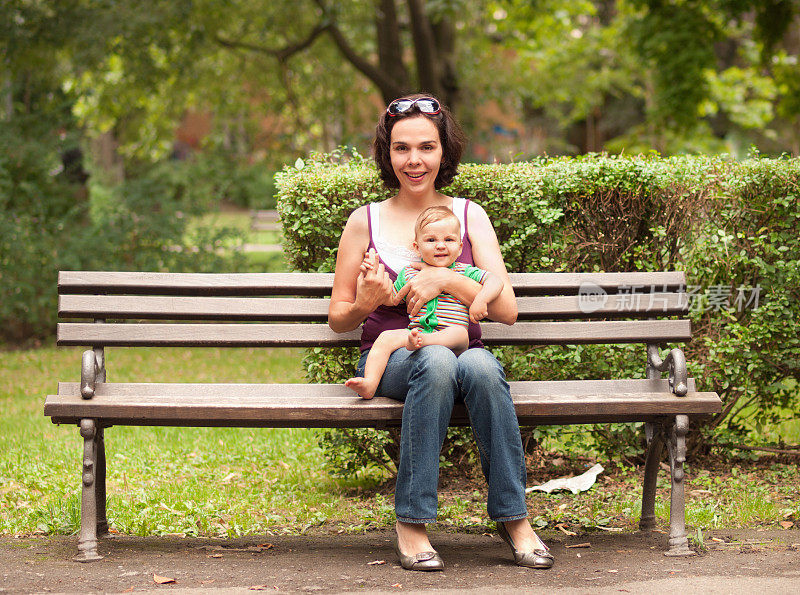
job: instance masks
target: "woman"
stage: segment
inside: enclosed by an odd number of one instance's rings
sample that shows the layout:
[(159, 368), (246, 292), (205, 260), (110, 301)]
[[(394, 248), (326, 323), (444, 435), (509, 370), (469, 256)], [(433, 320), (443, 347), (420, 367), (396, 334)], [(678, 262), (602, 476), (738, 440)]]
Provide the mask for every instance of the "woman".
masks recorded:
[[(392, 281), (403, 267), (418, 259), (411, 250), (417, 216), (429, 206), (448, 206), (461, 220), (463, 251), (458, 260), (485, 269), (504, 280), (502, 294), (489, 305), (489, 318), (510, 325), (517, 320), (516, 302), (494, 230), (484, 210), (477, 204), (442, 194), (437, 190), (452, 183), (463, 151), (464, 137), (452, 115), (432, 96), (416, 94), (393, 100), (378, 122), (373, 148), (382, 181), (398, 193), (385, 201), (358, 208), (350, 216), (341, 237), (329, 312), (329, 326), (336, 332), (349, 332), (363, 323), (361, 354), (357, 372), (361, 376), (368, 351), (380, 331), (407, 327), (411, 316), (430, 300), (445, 291), (469, 306), (480, 289), (480, 284), (447, 268), (424, 266), (407, 286), (406, 308), (390, 306)], [(470, 325), (470, 348), (458, 356), (444, 346), (430, 345), (413, 352), (403, 348), (392, 353), (376, 394), (404, 401), (400, 454), (395, 495), (397, 550), (403, 568), (414, 570), (441, 570), (445, 565), (428, 540), (425, 524), (436, 521), (439, 456), (455, 400), (464, 400), (480, 452), (482, 469), (489, 486), (487, 509), (502, 538), (510, 544), (517, 564), (537, 568), (551, 568), (554, 559), (529, 525), (524, 491), (526, 472), (518, 422), (501, 365), (480, 343), (480, 326)]]

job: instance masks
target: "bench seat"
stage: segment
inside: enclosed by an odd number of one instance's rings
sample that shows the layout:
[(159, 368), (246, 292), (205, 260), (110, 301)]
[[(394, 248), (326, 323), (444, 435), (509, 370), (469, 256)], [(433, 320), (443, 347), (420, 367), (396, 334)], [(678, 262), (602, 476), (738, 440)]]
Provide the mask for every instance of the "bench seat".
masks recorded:
[[(403, 406), (401, 402), (383, 397), (365, 401), (341, 384), (200, 384), (178, 383), (98, 383), (93, 399), (87, 400), (80, 396), (80, 383), (61, 382), (58, 388), (58, 395), (47, 396), (44, 413), (55, 423), (77, 423), (86, 417), (101, 420), (103, 425), (235, 426), (240, 427), (384, 427), (400, 425)], [(633, 421), (658, 421), (677, 414), (710, 415), (718, 411), (719, 401), (715, 393), (695, 392), (694, 381), (690, 379), (689, 392), (684, 398), (670, 394), (667, 380), (639, 380), (511, 382), (510, 387), (520, 424), (529, 426), (555, 424)], [(468, 425), (466, 410), (462, 404), (454, 409), (451, 425)]]

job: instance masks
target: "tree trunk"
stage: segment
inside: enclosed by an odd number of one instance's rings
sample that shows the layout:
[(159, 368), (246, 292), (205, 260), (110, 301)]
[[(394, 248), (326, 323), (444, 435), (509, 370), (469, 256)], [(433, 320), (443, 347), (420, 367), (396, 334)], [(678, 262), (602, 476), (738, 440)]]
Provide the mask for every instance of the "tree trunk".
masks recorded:
[(13, 84), (10, 69), (7, 73), (7, 78), (4, 84), (4, 100), (6, 116), (6, 119), (10, 121), (12, 119), (14, 110), (13, 95)]
[(107, 182), (111, 184), (118, 184), (123, 182), (125, 177), (124, 164), (117, 151), (118, 147), (117, 141), (112, 131), (108, 131), (101, 134), (92, 141), (91, 148), (95, 161), (99, 166), (104, 175)]
[(460, 89), (458, 83), (458, 79), (455, 62), (455, 42), (456, 38), (454, 25), (451, 19), (443, 18), (433, 24), (433, 31), (436, 43), (438, 59), (440, 60), (440, 68), (441, 84), (443, 91), (441, 98), (444, 103), (451, 111), (455, 111), (455, 107), (458, 102)]
[[(376, 27), (379, 63), (382, 71), (390, 75), (399, 88), (403, 89), (403, 93), (409, 92), (411, 88), (408, 72), (403, 61), (395, 0), (377, 0), (376, 15)], [(395, 98), (394, 96), (387, 96), (384, 90), (384, 100), (387, 104)]]
[(420, 91), (431, 93), (439, 97), (444, 97), (444, 88), (442, 84), (442, 78), (441, 67), (432, 27), (424, 6), (424, 0), (407, 0), (410, 15), (412, 36), (420, 87)]

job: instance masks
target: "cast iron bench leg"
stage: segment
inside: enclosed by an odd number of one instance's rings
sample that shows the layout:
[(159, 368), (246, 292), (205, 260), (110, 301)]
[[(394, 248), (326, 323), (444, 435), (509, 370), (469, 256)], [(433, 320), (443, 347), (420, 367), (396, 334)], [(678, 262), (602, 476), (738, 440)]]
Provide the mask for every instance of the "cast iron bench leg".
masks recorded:
[(657, 479), (660, 463), (664, 448), (664, 442), (662, 436), (663, 427), (659, 424), (648, 423), (646, 427), (648, 445), (644, 473), (641, 515), (639, 526), (640, 531), (651, 531), (656, 528), (655, 515), (655, 503)]
[(89, 562), (102, 559), (97, 550), (97, 503), (96, 482), (98, 448), (96, 422), (92, 419), (82, 419), (80, 423), (80, 433), (84, 440), (82, 478), (81, 527), (78, 542), (78, 553), (73, 559), (79, 562)]
[(109, 530), (106, 512), (106, 462), (104, 436), (104, 428), (100, 425), (97, 430), (96, 438), (97, 448), (97, 467), (95, 483), (96, 487), (97, 525), (97, 533), (98, 537), (109, 536)]
[(688, 546), (688, 541), (685, 523), (685, 488), (684, 483), (685, 475), (683, 465), (686, 458), (686, 437), (689, 427), (689, 420), (687, 415), (677, 415), (669, 436), (668, 447), (672, 482), (671, 491), (669, 550), (664, 554), (668, 556), (686, 556), (695, 554)]

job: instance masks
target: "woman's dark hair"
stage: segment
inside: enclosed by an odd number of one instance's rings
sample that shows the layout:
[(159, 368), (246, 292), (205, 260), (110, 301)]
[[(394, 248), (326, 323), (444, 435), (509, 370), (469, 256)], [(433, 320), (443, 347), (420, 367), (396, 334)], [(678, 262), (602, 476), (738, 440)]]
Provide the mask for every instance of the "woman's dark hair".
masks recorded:
[[(377, 125), (375, 137), (373, 143), (373, 155), (379, 171), (380, 176), (386, 187), (395, 189), (401, 187), (392, 167), (390, 153), (391, 133), (392, 129), (397, 122), (404, 119), (414, 117), (424, 117), (430, 120), (435, 124), (438, 131), (442, 148), (442, 158), (439, 171), (433, 185), (437, 190), (450, 184), (456, 175), (466, 142), (465, 136), (452, 114), (442, 104), (440, 113), (431, 115), (422, 112), (416, 104), (407, 111), (397, 115), (391, 115), (385, 110), (381, 116)], [(412, 100), (423, 98), (436, 98), (429, 94), (412, 94), (398, 98)]]

